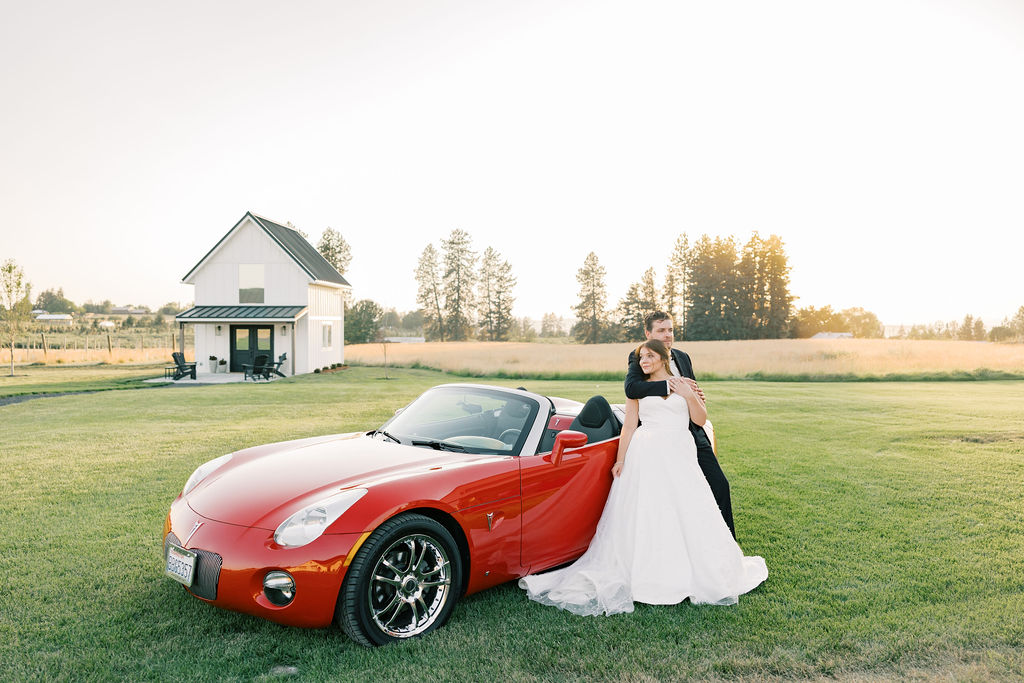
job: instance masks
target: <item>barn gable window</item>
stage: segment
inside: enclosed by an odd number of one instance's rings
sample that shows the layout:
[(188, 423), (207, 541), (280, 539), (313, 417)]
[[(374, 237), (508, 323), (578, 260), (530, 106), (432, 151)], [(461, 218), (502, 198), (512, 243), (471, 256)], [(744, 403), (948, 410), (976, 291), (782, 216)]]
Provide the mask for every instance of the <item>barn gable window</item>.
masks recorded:
[(239, 304), (260, 304), (264, 303), (264, 264), (239, 264)]

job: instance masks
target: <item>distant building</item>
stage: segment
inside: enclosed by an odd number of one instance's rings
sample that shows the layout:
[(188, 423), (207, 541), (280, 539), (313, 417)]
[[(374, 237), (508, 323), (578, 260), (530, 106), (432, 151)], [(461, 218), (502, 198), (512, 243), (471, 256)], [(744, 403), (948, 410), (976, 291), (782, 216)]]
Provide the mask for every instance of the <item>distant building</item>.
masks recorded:
[(385, 337), (383, 340), (384, 342), (395, 343), (425, 343), (425, 337)]
[(36, 322), (46, 323), (52, 326), (71, 326), (73, 323), (73, 317), (69, 314), (50, 314), (45, 312), (35, 316)]
[(830, 339), (853, 338), (853, 334), (849, 332), (820, 332), (810, 337), (813, 339)]
[(344, 295), (352, 288), (342, 275), (297, 231), (251, 213), (247, 212), (181, 280), (195, 286), (195, 305), (175, 317), (183, 332), (185, 325), (193, 325), (195, 333), (195, 357), (198, 371), (211, 372), (209, 356), (228, 360), (229, 372), (241, 372), (244, 364), (252, 364), (257, 355), (266, 355), (272, 362), (287, 352), (287, 360), (280, 370), (286, 374), (301, 374), (336, 363), (343, 363)]

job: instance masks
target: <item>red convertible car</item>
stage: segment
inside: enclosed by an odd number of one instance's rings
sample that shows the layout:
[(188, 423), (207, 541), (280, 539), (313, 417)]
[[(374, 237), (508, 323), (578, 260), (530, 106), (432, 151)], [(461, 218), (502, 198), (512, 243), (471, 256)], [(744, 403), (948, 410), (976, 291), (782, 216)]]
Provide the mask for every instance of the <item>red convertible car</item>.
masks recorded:
[(292, 625), (321, 628), (335, 620), (354, 641), (371, 647), (423, 634), (444, 624), (460, 596), (572, 561), (584, 552), (592, 538), (611, 483), (623, 413), (598, 395), (585, 404), (514, 389), (453, 383), (429, 389), (377, 430), (312, 438), (254, 447), (216, 458), (196, 469), (171, 507), (164, 526), (165, 572), (197, 597), (215, 605)]

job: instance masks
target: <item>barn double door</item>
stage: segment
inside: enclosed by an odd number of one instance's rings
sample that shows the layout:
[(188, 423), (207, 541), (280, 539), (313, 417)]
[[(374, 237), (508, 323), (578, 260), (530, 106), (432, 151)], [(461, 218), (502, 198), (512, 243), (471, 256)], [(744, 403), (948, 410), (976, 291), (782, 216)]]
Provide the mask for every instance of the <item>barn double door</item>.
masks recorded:
[(243, 372), (243, 365), (253, 365), (256, 355), (266, 355), (269, 361), (274, 361), (273, 325), (258, 325), (252, 326), (232, 325), (230, 329), (231, 338), (230, 361), (230, 372)]

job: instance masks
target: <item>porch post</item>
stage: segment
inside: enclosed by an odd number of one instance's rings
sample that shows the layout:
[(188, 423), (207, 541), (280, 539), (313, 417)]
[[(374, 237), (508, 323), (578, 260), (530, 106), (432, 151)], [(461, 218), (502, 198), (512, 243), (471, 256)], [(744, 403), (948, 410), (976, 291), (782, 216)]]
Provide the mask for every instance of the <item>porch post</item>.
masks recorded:
[(184, 321), (179, 324), (179, 350), (183, 355), (185, 351), (184, 332)]
[(296, 345), (295, 341), (296, 331), (296, 325), (293, 319), (291, 326), (292, 326), (291, 333), (291, 375), (294, 376), (295, 374), (296, 357), (295, 353)]

